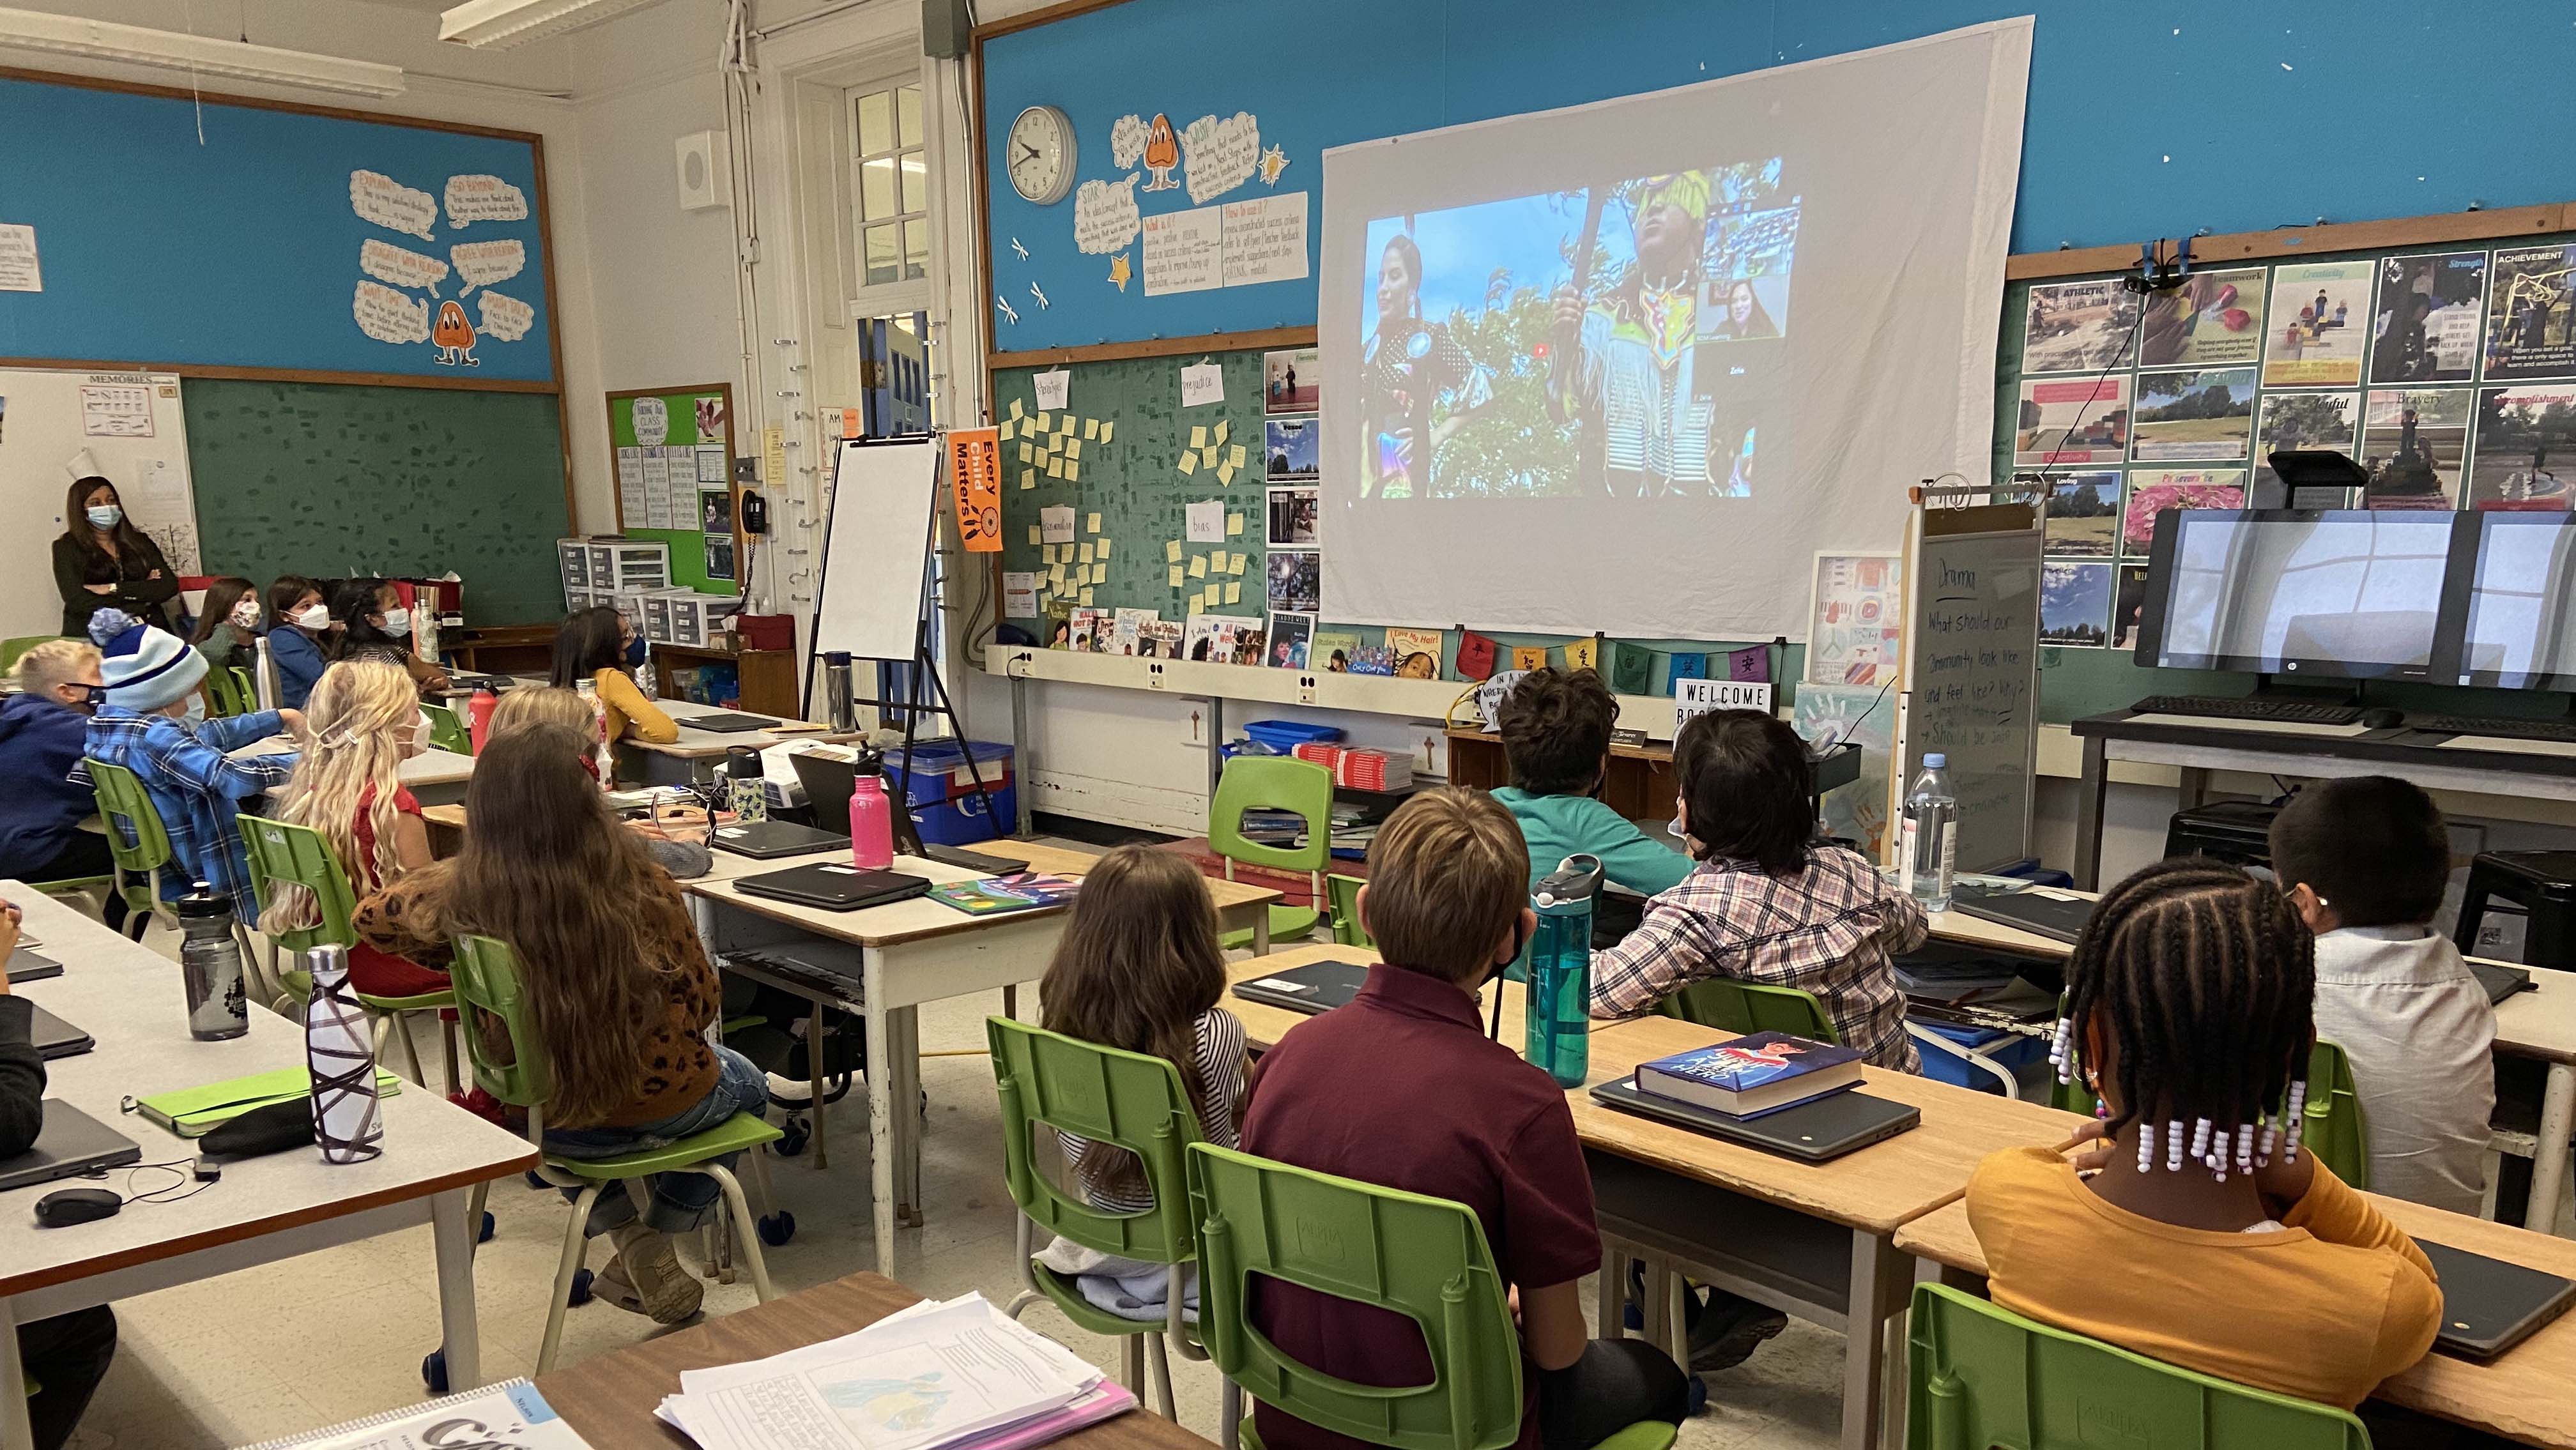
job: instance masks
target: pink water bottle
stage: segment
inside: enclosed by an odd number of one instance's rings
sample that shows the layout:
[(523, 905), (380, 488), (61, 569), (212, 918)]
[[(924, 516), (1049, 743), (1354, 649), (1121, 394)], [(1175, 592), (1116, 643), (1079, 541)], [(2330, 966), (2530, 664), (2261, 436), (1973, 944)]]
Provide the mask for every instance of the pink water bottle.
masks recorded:
[(891, 866), (893, 859), (890, 806), (881, 777), (863, 774), (856, 778), (849, 808), (853, 865), (862, 870), (881, 870)]
[(469, 733), (473, 751), (479, 755), (488, 742), (491, 720), (497, 708), (497, 695), (487, 687), (478, 687), (470, 698), (468, 704)]

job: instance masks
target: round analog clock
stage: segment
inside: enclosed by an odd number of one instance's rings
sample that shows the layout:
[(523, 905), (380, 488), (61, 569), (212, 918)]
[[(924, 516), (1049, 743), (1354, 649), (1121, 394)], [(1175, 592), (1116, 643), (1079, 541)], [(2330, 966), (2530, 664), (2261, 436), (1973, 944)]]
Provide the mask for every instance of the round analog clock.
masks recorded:
[(1061, 201), (1072, 189), (1076, 159), (1075, 131), (1066, 113), (1054, 106), (1032, 106), (1022, 111), (1013, 121), (1006, 138), (1006, 170), (1015, 192), (1033, 204), (1046, 205)]

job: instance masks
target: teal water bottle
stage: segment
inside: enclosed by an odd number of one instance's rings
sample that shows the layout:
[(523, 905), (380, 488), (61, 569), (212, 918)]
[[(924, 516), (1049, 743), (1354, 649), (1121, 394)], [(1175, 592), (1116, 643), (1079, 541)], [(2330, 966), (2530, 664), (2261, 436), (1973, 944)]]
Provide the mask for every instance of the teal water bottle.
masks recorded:
[(1596, 856), (1581, 854), (1570, 856), (1532, 888), (1532, 908), (1537, 918), (1536, 932), (1529, 947), (1524, 1058), (1548, 1072), (1557, 1085), (1570, 1089), (1583, 1084), (1588, 1070), (1589, 964), (1595, 900), (1603, 879), (1603, 867)]

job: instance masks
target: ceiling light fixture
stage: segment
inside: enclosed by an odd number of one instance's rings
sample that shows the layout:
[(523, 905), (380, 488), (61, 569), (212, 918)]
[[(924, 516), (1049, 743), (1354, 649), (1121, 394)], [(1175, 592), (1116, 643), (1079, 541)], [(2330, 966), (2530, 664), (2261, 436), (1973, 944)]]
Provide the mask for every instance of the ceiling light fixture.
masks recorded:
[(191, 71), (197, 74), (364, 96), (391, 97), (405, 90), (404, 72), (396, 66), (22, 9), (0, 7), (0, 48), (26, 49), (98, 60)]
[(439, 39), (475, 48), (506, 48), (597, 24), (656, 0), (467, 0), (443, 12)]

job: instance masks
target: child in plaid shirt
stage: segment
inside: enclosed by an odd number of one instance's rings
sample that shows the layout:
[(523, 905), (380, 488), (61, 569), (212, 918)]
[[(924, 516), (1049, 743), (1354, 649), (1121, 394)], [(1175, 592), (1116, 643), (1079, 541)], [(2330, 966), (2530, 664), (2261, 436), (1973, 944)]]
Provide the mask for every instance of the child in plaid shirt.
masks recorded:
[(1651, 899), (1642, 926), (1592, 961), (1591, 1013), (1603, 1019), (1636, 1018), (1691, 982), (1718, 977), (1805, 990), (1819, 997), (1842, 1042), (1881, 1068), (1919, 1073), (1920, 1060), (1904, 1025), (1905, 1005), (1890, 956), (1921, 945), (1929, 926), (1922, 910), (1852, 849), (1816, 842), (1810, 791), (1812, 769), (1804, 742), (1784, 723), (1764, 712), (1732, 709), (1699, 716), (1683, 727), (1673, 747), (1680, 817), (1674, 824), (1700, 863), (1681, 884)]

